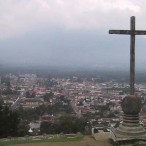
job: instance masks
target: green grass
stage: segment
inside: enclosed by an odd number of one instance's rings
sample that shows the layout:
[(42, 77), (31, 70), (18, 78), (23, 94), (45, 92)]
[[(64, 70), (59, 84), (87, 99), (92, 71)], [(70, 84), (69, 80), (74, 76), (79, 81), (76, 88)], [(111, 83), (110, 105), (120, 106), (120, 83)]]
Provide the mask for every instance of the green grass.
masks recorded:
[(35, 140), (14, 140), (6, 141), (4, 142), (0, 141), (0, 146), (5, 146), (14, 145), (21, 144), (36, 143), (51, 142), (62, 142), (77, 141), (81, 141), (82, 140), (84, 136), (80, 135), (82, 136), (79, 136), (71, 138), (63, 138), (65, 137), (59, 138), (53, 138), (49, 139)]

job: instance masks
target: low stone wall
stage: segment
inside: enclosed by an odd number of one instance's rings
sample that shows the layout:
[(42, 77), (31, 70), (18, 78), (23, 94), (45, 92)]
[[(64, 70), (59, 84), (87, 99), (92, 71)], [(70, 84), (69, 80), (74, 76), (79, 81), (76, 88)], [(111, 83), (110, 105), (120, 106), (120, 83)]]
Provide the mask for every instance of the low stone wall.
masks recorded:
[(27, 135), (23, 137), (9, 137), (0, 139), (0, 141), (4, 141), (17, 140), (41, 140), (55, 138), (59, 138), (64, 137), (69, 138), (73, 138), (79, 135), (77, 134), (59, 134), (51, 135), (43, 134), (45, 135), (31, 136)]

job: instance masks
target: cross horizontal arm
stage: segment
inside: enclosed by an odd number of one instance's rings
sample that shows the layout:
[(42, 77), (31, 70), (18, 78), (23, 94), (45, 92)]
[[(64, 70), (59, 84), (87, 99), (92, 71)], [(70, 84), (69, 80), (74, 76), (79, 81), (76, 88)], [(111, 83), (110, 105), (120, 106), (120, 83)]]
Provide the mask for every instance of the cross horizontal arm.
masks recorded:
[(109, 34), (119, 34), (132, 35), (130, 34), (139, 35), (146, 35), (146, 31), (140, 30), (130, 31), (132, 30), (109, 30)]
[(109, 30), (109, 34), (129, 34), (127, 35), (131, 34), (131, 31), (130, 30)]

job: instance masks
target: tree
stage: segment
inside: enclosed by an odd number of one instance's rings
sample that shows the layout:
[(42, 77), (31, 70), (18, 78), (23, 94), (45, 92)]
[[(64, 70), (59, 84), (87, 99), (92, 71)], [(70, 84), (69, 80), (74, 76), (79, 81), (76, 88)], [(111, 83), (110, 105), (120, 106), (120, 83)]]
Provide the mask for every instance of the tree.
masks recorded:
[(26, 91), (26, 98), (30, 98), (30, 94), (29, 91)]
[(36, 94), (34, 93), (32, 93), (30, 97), (31, 98), (35, 98)]
[(25, 120), (21, 120), (19, 124), (18, 125), (17, 135), (19, 136), (23, 136), (28, 135), (29, 126), (27, 121)]
[(55, 131), (59, 131), (65, 133), (74, 133), (81, 132), (83, 133), (85, 129), (85, 127), (87, 123), (87, 122), (84, 118), (80, 118), (68, 116), (63, 116), (65, 117), (61, 117), (59, 123), (58, 127), (59, 129)]
[(85, 129), (86, 124), (87, 126), (87, 121), (83, 118), (79, 118), (68, 116), (62, 116), (57, 122), (53, 123), (48, 123), (47, 121), (43, 121), (40, 126), (40, 130), (42, 134), (44, 133), (48, 134), (52, 134), (65, 133), (65, 134), (70, 133), (75, 133), (79, 132), (84, 133)]
[(32, 108), (24, 109), (20, 106), (18, 110), (20, 118), (24, 120), (31, 121), (39, 119), (39, 115), (36, 113), (36, 109), (30, 109)]
[(50, 101), (50, 99), (52, 99), (54, 95), (51, 91), (50, 93), (46, 93), (43, 97), (45, 101)]
[(0, 95), (0, 105), (1, 107), (4, 103), (4, 101), (2, 97)]
[(40, 130), (43, 135), (44, 133), (48, 134), (49, 132), (50, 125), (47, 121), (43, 121), (42, 123), (41, 121)]
[(18, 112), (17, 111), (13, 111), (8, 108), (10, 107), (4, 106), (5, 107), (0, 106), (0, 116), (1, 114), (0, 123), (0, 136), (1, 138), (9, 136), (17, 136), (18, 125), (20, 121)]
[[(41, 116), (46, 113), (49, 113), (49, 109), (48, 106), (47, 106), (43, 104), (43, 105), (38, 106), (40, 107), (36, 107), (35, 111), (37, 115)], [(52, 111), (51, 109), (51, 113), (52, 115)]]
[(6, 90), (2, 91), (2, 94), (6, 95), (10, 95), (13, 94), (13, 93), (10, 87), (7, 87)]

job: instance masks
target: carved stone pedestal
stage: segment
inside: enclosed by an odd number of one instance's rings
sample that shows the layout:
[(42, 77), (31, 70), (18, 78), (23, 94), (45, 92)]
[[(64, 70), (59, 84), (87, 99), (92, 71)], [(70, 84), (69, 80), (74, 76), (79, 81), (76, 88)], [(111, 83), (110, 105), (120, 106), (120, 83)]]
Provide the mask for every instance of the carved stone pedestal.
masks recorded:
[(141, 109), (141, 103), (140, 99), (135, 96), (131, 95), (129, 95), (124, 98), (122, 102), (122, 109), (124, 113), (123, 118), (123, 123), (118, 126), (120, 127), (114, 128), (112, 127), (110, 132), (110, 136), (112, 139), (112, 140), (116, 142), (117, 141), (134, 140), (146, 140), (146, 132), (144, 128), (140, 125), (139, 120), (139, 113)]

